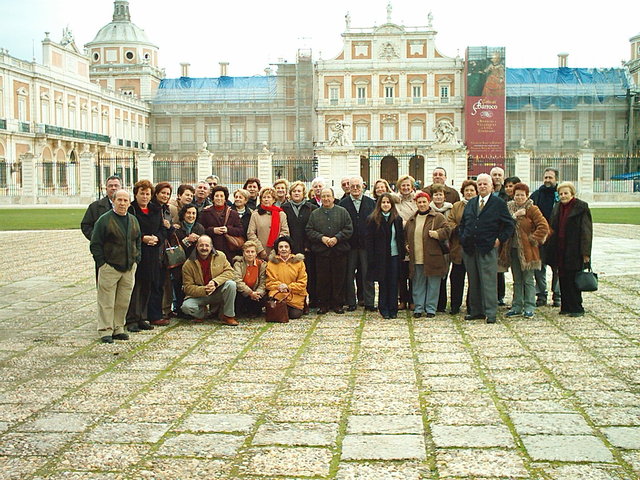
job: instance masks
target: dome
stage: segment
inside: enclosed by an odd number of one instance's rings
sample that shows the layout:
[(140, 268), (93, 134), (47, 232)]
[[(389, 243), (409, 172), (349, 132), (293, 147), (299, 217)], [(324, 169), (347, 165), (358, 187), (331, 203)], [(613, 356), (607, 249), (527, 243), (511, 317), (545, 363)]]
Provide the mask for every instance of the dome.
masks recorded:
[(85, 45), (87, 48), (101, 44), (143, 44), (157, 48), (154, 44), (152, 44), (143, 29), (137, 26), (131, 22), (130, 18), (128, 1), (122, 0), (116, 0), (114, 3), (114, 13), (112, 22), (101, 28), (93, 40)]

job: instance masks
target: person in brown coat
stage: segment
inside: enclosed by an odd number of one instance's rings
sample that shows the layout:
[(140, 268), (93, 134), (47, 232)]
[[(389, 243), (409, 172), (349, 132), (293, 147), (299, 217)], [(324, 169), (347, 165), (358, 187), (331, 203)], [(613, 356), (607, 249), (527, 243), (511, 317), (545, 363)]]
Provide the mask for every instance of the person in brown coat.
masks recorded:
[(541, 211), (529, 198), (529, 187), (523, 183), (519, 183), (514, 186), (514, 200), (509, 201), (507, 205), (509, 212), (516, 222), (514, 233), (512, 237), (500, 247), (498, 262), (502, 267), (511, 267), (514, 282), (512, 307), (506, 316), (511, 317), (523, 314), (527, 318), (533, 318), (536, 302), (534, 275), (534, 271), (541, 268), (541, 260), (539, 246), (545, 242), (549, 234), (549, 226)]
[(282, 236), (289, 236), (289, 230), (286, 213), (279, 207), (275, 206), (276, 197), (276, 193), (274, 189), (270, 187), (263, 187), (259, 194), (259, 205), (257, 209), (252, 212), (247, 233), (247, 239), (256, 243), (258, 256), (262, 259), (267, 259), (273, 248), (275, 240)]
[(213, 205), (202, 210), (197, 220), (205, 229), (206, 234), (212, 238), (214, 250), (224, 253), (227, 258), (231, 258), (238, 253), (228, 242), (226, 235), (238, 237), (243, 237), (243, 228), (238, 213), (227, 205), (229, 194), (228, 188), (219, 185), (214, 187), (212, 191)]
[(408, 243), (410, 276), (412, 280), (414, 311), (413, 317), (420, 318), (425, 312), (428, 319), (435, 317), (441, 278), (447, 271), (448, 265), (439, 242), (450, 237), (450, 227), (443, 215), (430, 208), (430, 195), (420, 191), (415, 197), (418, 211), (406, 222), (406, 242)]

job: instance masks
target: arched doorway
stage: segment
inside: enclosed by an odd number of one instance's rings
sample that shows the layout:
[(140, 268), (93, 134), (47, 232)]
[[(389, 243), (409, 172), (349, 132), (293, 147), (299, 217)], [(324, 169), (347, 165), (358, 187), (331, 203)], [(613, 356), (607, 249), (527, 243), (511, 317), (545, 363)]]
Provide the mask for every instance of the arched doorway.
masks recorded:
[(362, 155), (360, 157), (360, 175), (365, 183), (369, 188), (371, 186), (370, 181), (370, 162), (369, 157)]
[(409, 165), (409, 173), (416, 181), (420, 181), (421, 185), (425, 186), (424, 171), (424, 157), (421, 155), (415, 155), (410, 158)]
[(382, 158), (381, 163), (381, 168), (380, 170), (381, 174), (381, 178), (385, 179), (391, 184), (396, 184), (398, 177), (398, 161), (396, 157), (389, 155)]

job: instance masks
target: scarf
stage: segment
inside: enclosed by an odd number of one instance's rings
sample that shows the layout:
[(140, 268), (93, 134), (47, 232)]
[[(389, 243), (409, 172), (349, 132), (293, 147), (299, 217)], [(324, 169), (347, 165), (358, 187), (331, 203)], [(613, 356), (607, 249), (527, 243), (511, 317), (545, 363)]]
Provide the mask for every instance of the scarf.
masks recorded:
[(188, 236), (189, 234), (190, 236), (193, 227), (195, 223), (195, 221), (191, 223), (186, 223), (188, 222), (184, 221), (183, 222), (184, 229)]
[(266, 247), (272, 248), (276, 239), (278, 238), (280, 230), (280, 217), (279, 213), (283, 211), (280, 207), (274, 205), (268, 206), (260, 205), (260, 208), (263, 210), (271, 213), (271, 225)]
[(450, 203), (445, 201), (442, 206), (442, 207), (438, 208), (433, 201), (431, 202), (430, 203), (430, 208), (446, 216), (446, 212), (451, 209), (453, 205)]
[(306, 203), (303, 198), (303, 200), (302, 201), (298, 203), (294, 202), (291, 199), (289, 202), (292, 207), (292, 211), (293, 210), (296, 217), (299, 217), (300, 212), (300, 208)]

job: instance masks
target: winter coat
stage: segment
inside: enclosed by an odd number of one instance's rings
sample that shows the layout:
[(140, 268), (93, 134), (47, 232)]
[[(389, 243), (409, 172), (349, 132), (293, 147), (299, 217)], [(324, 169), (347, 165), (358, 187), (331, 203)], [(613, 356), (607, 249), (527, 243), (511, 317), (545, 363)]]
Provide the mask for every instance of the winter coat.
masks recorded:
[(365, 242), (367, 219), (375, 209), (376, 203), (373, 199), (364, 195), (361, 196), (361, 200), (359, 212), (357, 211), (350, 195), (341, 200), (339, 205), (345, 208), (348, 212), (351, 218), (354, 232), (349, 240), (352, 249), (365, 249)]
[(205, 233), (211, 237), (213, 241), (213, 245), (215, 250), (223, 252), (227, 258), (233, 258), (231, 257), (239, 252), (230, 249), (224, 234), (214, 234), (214, 228), (225, 225), (225, 216), (227, 211), (229, 211), (229, 216), (226, 223), (227, 229), (227, 234), (233, 236), (243, 236), (242, 224), (236, 211), (232, 210), (227, 206), (221, 211), (216, 210), (213, 206), (203, 210), (198, 217), (198, 221), (205, 229)]
[(237, 288), (237, 292), (245, 296), (247, 296), (254, 291), (263, 295), (266, 293), (266, 274), (267, 262), (260, 259), (255, 259), (258, 266), (258, 277), (257, 286), (253, 289), (245, 283), (244, 279), (247, 269), (247, 264), (243, 256), (237, 256), (233, 258), (233, 266), (235, 273), (235, 279)]
[(139, 223), (134, 215), (127, 213), (128, 217), (129, 227), (126, 233), (122, 228), (115, 212), (111, 210), (101, 216), (92, 227), (92, 236), (90, 244), (90, 250), (99, 269), (105, 262), (119, 271), (129, 271), (133, 265), (141, 260), (141, 235)]
[(460, 238), (462, 247), (467, 254), (472, 255), (475, 251), (486, 256), (494, 247), (496, 238), (503, 244), (512, 236), (514, 229), (514, 222), (508, 210), (505, 202), (495, 195), (489, 195), (483, 209), (479, 212), (479, 196), (472, 198), (465, 207), (459, 227)]
[(396, 204), (396, 208), (399, 214), (402, 218), (405, 225), (408, 220), (415, 214), (417, 210), (417, 206), (415, 202), (415, 192), (411, 192), (409, 195), (405, 196), (400, 195), (400, 201)]
[(287, 217), (287, 221), (289, 229), (289, 235), (292, 241), (291, 246), (292, 253), (305, 253), (310, 247), (310, 242), (305, 233), (305, 229), (311, 214), (318, 207), (309, 202), (305, 202), (300, 208), (298, 217), (294, 212), (293, 207), (290, 202), (286, 202), (281, 207), (284, 211)]
[(266, 269), (266, 287), (270, 296), (273, 297), (277, 295), (278, 300), (282, 298), (284, 294), (280, 294), (278, 290), (278, 286), (283, 283), (288, 286), (291, 295), (286, 302), (291, 307), (303, 310), (307, 294), (307, 275), (304, 260), (304, 254), (299, 254), (291, 255), (287, 261), (285, 262), (272, 251)]
[[(444, 184), (445, 197), (445, 201), (453, 204), (461, 200), (458, 191)], [(430, 197), (432, 197), (431, 189), (433, 184), (424, 188), (423, 191), (429, 194)]]
[[(247, 233), (247, 239), (256, 242), (257, 246), (257, 253), (259, 254), (264, 250), (268, 256), (271, 253), (272, 247), (267, 247), (267, 243), (271, 227), (271, 222), (272, 216), (271, 212), (263, 210), (259, 207), (258, 209), (252, 212)], [(278, 234), (275, 238), (285, 235), (289, 236), (289, 229), (287, 221), (287, 217), (284, 211), (279, 212), (280, 220), (280, 230)]]
[[(510, 212), (515, 221), (515, 226), (514, 235), (503, 244), (500, 245), (498, 264), (503, 267), (507, 268), (511, 266), (511, 250), (515, 242), (517, 245), (518, 255), (520, 262), (520, 266), (522, 270), (539, 270), (541, 267), (541, 258), (539, 248), (546, 240), (549, 234), (549, 226), (541, 211), (531, 200), (527, 200), (522, 208), (518, 208), (514, 201), (509, 201), (507, 205)], [(525, 211), (525, 215), (516, 217), (515, 212), (522, 209), (523, 207)]]
[[(314, 210), (311, 214), (305, 230), (307, 237), (310, 241), (311, 249), (317, 256), (328, 257), (344, 255), (350, 250), (350, 245), (348, 241), (353, 232), (353, 227), (351, 219), (346, 209), (338, 205), (334, 205), (330, 210), (323, 207)], [(326, 246), (322, 241), (322, 236), (334, 237), (338, 240), (337, 244), (332, 247)]]
[[(448, 262), (444, 255), (440, 246), (439, 240), (444, 240), (449, 238), (450, 234), (450, 227), (443, 215), (430, 209), (425, 216), (427, 216), (422, 233), (424, 260), (423, 265), (425, 276), (444, 276), (448, 270)], [(415, 263), (415, 246), (414, 242), (415, 236), (417, 211), (407, 222), (405, 226), (405, 235), (408, 246), (409, 256), (409, 265), (410, 277), (413, 278)], [(428, 232), (435, 229), (438, 233), (438, 239), (431, 238)]]
[(87, 209), (81, 222), (81, 231), (88, 240), (91, 240), (92, 233), (96, 222), (103, 214), (113, 209), (110, 198), (106, 196), (91, 203)]
[[(197, 252), (195, 249), (191, 256), (185, 263), (182, 268), (183, 284), (183, 290), (185, 294), (185, 298), (197, 298), (207, 296), (204, 281), (202, 269), (198, 260)], [(221, 252), (214, 251), (210, 255), (210, 270), (212, 279), (216, 285), (220, 286), (227, 281), (235, 279), (235, 272), (227, 260), (226, 256)]]
[(141, 260), (137, 267), (136, 276), (136, 282), (147, 282), (151, 283), (157, 279), (160, 272), (160, 267), (163, 255), (165, 242), (168, 230), (164, 227), (163, 222), (162, 210), (160, 206), (152, 202), (148, 204), (149, 214), (144, 214), (134, 199), (129, 208), (129, 213), (133, 214), (137, 219), (139, 223), (141, 232), (141, 238), (150, 235), (154, 235), (159, 238), (157, 244), (153, 246), (146, 244), (142, 240), (141, 251)]
[[(190, 257), (196, 245), (196, 242), (190, 243), (185, 241), (188, 236), (185, 229), (183, 225), (179, 228), (175, 229), (175, 237), (171, 235), (168, 239), (171, 245), (175, 246), (175, 238), (177, 237), (184, 249), (186, 258)], [(192, 227), (191, 233), (194, 233), (198, 235), (202, 235), (205, 234), (205, 229), (200, 223), (196, 222)]]
[[(585, 202), (576, 198), (572, 209), (568, 216), (565, 229), (566, 233), (564, 250), (560, 250), (558, 239), (560, 211), (561, 202), (555, 205), (551, 216), (550, 226), (553, 232), (546, 245), (547, 259), (547, 264), (557, 267), (562, 266), (563, 270), (568, 271), (577, 271), (583, 268), (583, 256), (591, 257), (593, 230), (591, 214), (588, 204)], [(560, 263), (559, 256), (562, 260)]]
[(406, 253), (406, 245), (402, 218), (398, 215), (393, 222), (388, 221), (383, 218), (378, 226), (371, 218), (367, 223), (366, 238), (366, 246), (368, 266), (367, 273), (367, 281), (378, 281), (384, 280), (388, 272), (388, 267), (391, 260), (391, 226), (395, 225), (395, 236), (399, 259), (403, 260)]
[(463, 253), (459, 235), (459, 225), (467, 202), (462, 200), (455, 203), (449, 212), (448, 222), (451, 228), (450, 245), (450, 259), (452, 263), (460, 265), (463, 261), (462, 253)]
[[(241, 218), (239, 213), (238, 215), (243, 229), (243, 235), (242, 235), (246, 240), (247, 238), (247, 234), (250, 221), (251, 217), (252, 211), (248, 206), (245, 206), (245, 211)], [(237, 209), (235, 205), (230, 206), (231, 210), (238, 212), (237, 211)]]

